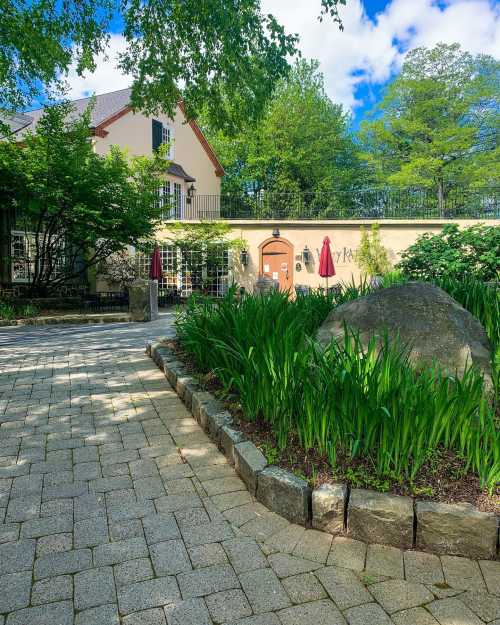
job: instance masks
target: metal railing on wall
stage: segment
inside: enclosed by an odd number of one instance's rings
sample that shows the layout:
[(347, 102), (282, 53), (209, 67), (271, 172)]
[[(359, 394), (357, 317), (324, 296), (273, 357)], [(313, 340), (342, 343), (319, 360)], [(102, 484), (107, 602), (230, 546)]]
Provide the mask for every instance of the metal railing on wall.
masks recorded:
[(233, 195), (195, 195), (186, 205), (181, 220), (252, 219), (258, 220), (273, 219), (305, 220), (324, 219), (340, 220), (349, 219), (444, 219), (448, 220), (467, 219), (500, 219), (500, 187), (465, 189), (457, 187), (446, 192), (440, 199), (433, 190), (418, 188), (372, 188), (348, 192), (283, 193), (273, 192)]

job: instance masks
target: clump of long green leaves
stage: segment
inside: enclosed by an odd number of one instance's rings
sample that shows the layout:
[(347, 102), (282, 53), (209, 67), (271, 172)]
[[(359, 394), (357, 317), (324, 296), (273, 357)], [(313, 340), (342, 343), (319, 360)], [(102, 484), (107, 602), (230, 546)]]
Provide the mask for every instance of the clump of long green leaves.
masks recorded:
[(344, 341), (339, 344), (334, 341), (323, 351), (313, 339), (317, 329), (334, 305), (366, 293), (369, 286), (346, 285), (336, 296), (315, 293), (292, 300), (282, 293), (237, 298), (233, 290), (220, 301), (192, 298), (177, 320), (178, 337), (184, 349), (191, 354), (200, 370), (214, 372), (229, 393), (237, 393), (246, 420), (261, 419), (270, 424), (280, 448), (285, 448), (292, 432), (304, 448), (327, 454), (334, 468), (338, 454), (353, 458), (369, 458), (379, 475), (397, 475), (412, 481), (433, 451), (440, 447), (454, 451), (466, 459), (467, 467), (477, 473), (483, 486), (491, 490), (500, 479), (500, 432), (495, 422), (495, 415), (484, 391), (482, 378), (474, 369), (468, 369), (460, 380), (446, 375), (436, 367), (417, 371), (409, 364), (409, 349), (386, 339), (378, 343), (374, 340), (364, 349), (357, 335), (346, 328)]

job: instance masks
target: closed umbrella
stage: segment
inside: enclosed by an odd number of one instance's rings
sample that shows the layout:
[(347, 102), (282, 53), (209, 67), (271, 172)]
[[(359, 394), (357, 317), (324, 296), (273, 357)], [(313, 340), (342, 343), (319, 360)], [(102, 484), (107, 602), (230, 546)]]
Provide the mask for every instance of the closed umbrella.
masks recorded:
[(150, 270), (149, 275), (150, 279), (155, 280), (160, 280), (163, 274), (162, 271), (162, 264), (160, 252), (159, 248), (155, 246), (151, 259)]
[(320, 256), (319, 269), (319, 276), (326, 278), (326, 287), (328, 291), (328, 278), (333, 276), (336, 274), (330, 248), (330, 240), (328, 236), (325, 236), (323, 243), (321, 252)]

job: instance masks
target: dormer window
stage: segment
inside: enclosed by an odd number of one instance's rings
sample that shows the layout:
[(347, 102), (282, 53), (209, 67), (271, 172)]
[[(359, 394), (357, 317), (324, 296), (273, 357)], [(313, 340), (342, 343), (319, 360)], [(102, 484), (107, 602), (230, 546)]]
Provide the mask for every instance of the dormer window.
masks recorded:
[(152, 119), (152, 147), (153, 151), (158, 149), (161, 145), (165, 144), (169, 145), (168, 158), (172, 161), (174, 157), (173, 136), (173, 129), (171, 126), (165, 125), (158, 120)]

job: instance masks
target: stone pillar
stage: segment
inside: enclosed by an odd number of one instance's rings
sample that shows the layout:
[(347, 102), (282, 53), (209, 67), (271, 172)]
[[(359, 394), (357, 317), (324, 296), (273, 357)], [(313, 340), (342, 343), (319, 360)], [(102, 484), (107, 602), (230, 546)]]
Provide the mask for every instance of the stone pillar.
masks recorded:
[(158, 318), (158, 282), (145, 279), (136, 279), (129, 288), (129, 310), (132, 321), (150, 321)]

